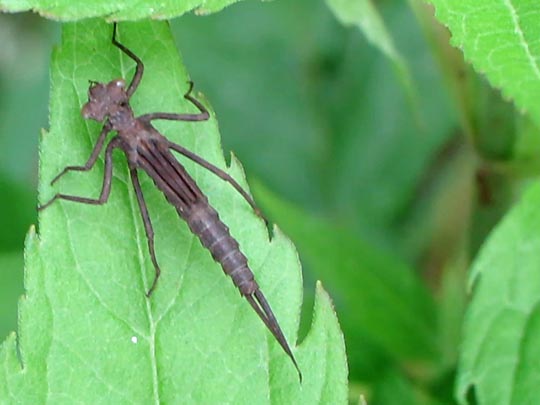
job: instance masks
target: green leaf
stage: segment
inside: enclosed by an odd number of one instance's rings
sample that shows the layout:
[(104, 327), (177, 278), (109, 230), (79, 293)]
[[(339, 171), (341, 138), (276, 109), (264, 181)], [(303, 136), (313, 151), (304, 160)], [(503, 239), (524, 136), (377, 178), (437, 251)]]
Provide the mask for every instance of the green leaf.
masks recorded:
[(34, 11), (47, 18), (64, 21), (72, 21), (95, 17), (102, 17), (112, 21), (139, 20), (147, 18), (162, 19), (171, 19), (193, 10), (200, 15), (218, 11), (239, 0), (166, 0), (158, 2), (149, 0), (139, 1), (115, 2), (104, 0), (83, 1), (59, 0), (0, 0), (0, 11), (13, 12)]
[(427, 405), (427, 401), (421, 399), (419, 395), (415, 391), (414, 386), (397, 370), (389, 369), (375, 385), (373, 389), (373, 393), (369, 403), (375, 405)]
[(470, 61), (478, 72), (485, 74), (493, 86), (501, 89), (504, 96), (514, 100), (518, 109), (529, 112), (537, 125), (540, 124), (540, 104), (536, 101), (540, 90), (540, 67), (538, 63), (540, 48), (538, 41), (540, 34), (540, 19), (537, 11), (538, 3), (527, 0), (519, 0), (492, 2), (480, 2), (476, 0), (430, 0), (435, 7), (438, 19), (452, 31), (452, 43), (463, 50), (466, 59)]
[(384, 24), (383, 20), (371, 0), (362, 0), (358, 1), (344, 0), (326, 0), (327, 4), (332, 11), (341, 23), (348, 26), (356, 26), (363, 31), (369, 42), (376, 46), (391, 59), (399, 63), (402, 63), (401, 57), (396, 49), (392, 39)]
[[(239, 242), (294, 351), (305, 378), (300, 387), (293, 365), (230, 281), (146, 176), (142, 175), (142, 187), (155, 229), (157, 257), (163, 271), (156, 290), (149, 300), (144, 296), (154, 276), (145, 235), (123, 155), (115, 152), (112, 194), (104, 206), (90, 206), (61, 201), (40, 213), (40, 234), (30, 233), (26, 244), (26, 294), (20, 305), (19, 341), (12, 334), (0, 349), (0, 398), (9, 398), (8, 402), (39, 403), (100, 403), (106, 397), (108, 403), (177, 403), (181, 401), (200, 403), (318, 403), (344, 403), (346, 399), (346, 365), (343, 339), (327, 295), (318, 287), (312, 331), (300, 347), (295, 346), (301, 300), (301, 272), (294, 247), (276, 227), (271, 242), (264, 223), (256, 217), (242, 198), (227, 184), (205, 170), (185, 161), (185, 166), (207, 195)], [(88, 80), (107, 81), (119, 77), (131, 78), (135, 65), (111, 44), (111, 26), (95, 20), (64, 26), (62, 46), (53, 53), (50, 133), (44, 133), (41, 145), (40, 198), (42, 204), (57, 191), (78, 195), (97, 196), (101, 187), (104, 166), (101, 159), (90, 173), (69, 173), (51, 188), (47, 183), (66, 165), (86, 162), (101, 127), (98, 123), (85, 122), (80, 116), (81, 105), (85, 102)], [(119, 25), (119, 39), (144, 61), (146, 74), (131, 102), (136, 114), (157, 111), (193, 111), (193, 107), (183, 99), (188, 80), (166, 23), (148, 22)], [(246, 185), (242, 170), (235, 158), (227, 169), (222, 155), (215, 118), (203, 123), (162, 122), (159, 128), (168, 137), (230, 172), (241, 184)]]
[(474, 286), (474, 295), (466, 314), (457, 387), (457, 395), (460, 402), (465, 404), (468, 391), (474, 387), (479, 404), (519, 404), (540, 402), (540, 393), (538, 389), (540, 370), (538, 343), (540, 339), (540, 239), (537, 234), (540, 227), (540, 187), (536, 185), (525, 194), (522, 200), (507, 216), (491, 235), (474, 263), (470, 281)]
[(387, 252), (380, 251), (369, 243), (324, 220), (310, 216), (291, 204), (284, 202), (258, 184), (255, 188), (255, 194), (267, 213), (278, 219), (284, 230), (296, 242), (301, 256), (317, 278), (321, 279), (336, 296), (346, 337), (350, 337), (359, 330), (364, 332), (375, 342), (398, 360), (421, 359), (432, 359), (437, 355), (436, 332), (434, 305), (426, 289), (410, 268)]
[(392, 61), (395, 70), (407, 95), (410, 104), (418, 122), (416, 123), (421, 123), (421, 114), (417, 98), (418, 96), (417, 91), (412, 81), (412, 77), (405, 61), (396, 48), (393, 39), (372, 0), (325, 0), (329, 7), (341, 23), (347, 26), (356, 26), (363, 32), (369, 42), (378, 48)]

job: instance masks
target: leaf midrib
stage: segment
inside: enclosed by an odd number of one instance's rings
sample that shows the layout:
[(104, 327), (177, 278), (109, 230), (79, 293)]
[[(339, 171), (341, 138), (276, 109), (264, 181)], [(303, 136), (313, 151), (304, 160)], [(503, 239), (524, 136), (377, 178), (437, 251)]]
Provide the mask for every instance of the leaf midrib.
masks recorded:
[[(144, 297), (145, 306), (145, 310), (149, 328), (148, 341), (150, 365), (152, 377), (152, 392), (155, 404), (160, 405), (159, 381), (156, 350), (156, 335), (157, 323), (154, 319), (150, 298)], [(126, 185), (128, 197), (129, 209), (131, 214), (133, 229), (135, 233), (135, 239), (137, 246), (137, 256), (141, 277), (143, 293), (149, 284), (146, 278), (147, 270), (146, 272), (145, 249), (141, 244), (146, 245), (141, 234), (137, 212), (137, 208), (134, 201), (133, 189), (127, 181)], [(118, 53), (119, 67), (122, 77), (126, 78), (128, 70), (124, 61), (125, 56), (119, 48)], [(126, 174), (126, 178), (130, 178), (129, 170), (125, 164), (124, 169)], [(118, 40), (121, 41), (120, 35), (118, 35)]]
[(512, 2), (512, 0), (504, 0), (504, 4), (508, 9), (510, 13), (514, 27), (514, 32), (518, 35), (520, 44), (525, 53), (527, 59), (536, 77), (540, 80), (540, 71), (539, 67), (530, 51), (529, 46), (527, 42), (524, 37), (523, 31), (521, 27), (517, 11)]

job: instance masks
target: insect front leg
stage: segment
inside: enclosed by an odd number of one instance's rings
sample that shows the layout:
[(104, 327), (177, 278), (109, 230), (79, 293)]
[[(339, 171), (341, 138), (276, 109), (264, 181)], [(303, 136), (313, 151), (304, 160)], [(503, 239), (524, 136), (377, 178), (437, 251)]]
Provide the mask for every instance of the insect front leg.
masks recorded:
[(136, 71), (134, 76), (126, 92), (129, 99), (136, 90), (142, 78), (144, 71), (144, 65), (140, 58), (136, 56), (133, 52), (126, 47), (124, 45), (117, 41), (116, 37), (117, 31), (117, 23), (115, 22), (113, 26), (113, 30), (112, 43), (128, 56), (134, 61), (136, 62)]
[(196, 114), (188, 114), (166, 113), (153, 113), (145, 114), (139, 117), (139, 119), (149, 122), (153, 120), (161, 119), (163, 120), (186, 121), (204, 121), (208, 120), (210, 116), (209, 112), (203, 104), (191, 95), (192, 90), (194, 85), (192, 81), (189, 81), (189, 89), (183, 97), (188, 100), (193, 104), (199, 109), (200, 113)]
[(111, 140), (107, 146), (105, 154), (104, 179), (100, 196), (96, 199), (58, 193), (46, 203), (38, 207), (38, 211), (43, 210), (57, 200), (64, 200), (87, 204), (94, 205), (103, 205), (108, 199), (110, 194), (112, 178), (112, 153), (114, 148), (117, 147), (120, 140), (117, 136)]
[(146, 294), (147, 297), (150, 297), (157, 284), (161, 271), (155, 255), (154, 242), (154, 233), (148, 210), (144, 198), (136, 169), (130, 167), (130, 175), (137, 199), (143, 222), (147, 239), (150, 256), (155, 270), (155, 275), (154, 280), (150, 288)]
[(191, 95), (194, 86), (194, 82), (192, 81), (188, 81), (189, 87), (188, 91), (184, 94), (184, 98), (188, 100), (198, 108), (201, 113), (200, 116), (202, 121), (203, 120), (207, 120), (209, 117), (209, 113), (205, 106), (198, 100)]
[(103, 147), (106, 137), (111, 130), (111, 126), (108, 121), (103, 128), (95, 145), (91, 155), (85, 165), (81, 166), (67, 166), (52, 180), (50, 184), (52, 185), (68, 172), (71, 171), (88, 171), (92, 169)]

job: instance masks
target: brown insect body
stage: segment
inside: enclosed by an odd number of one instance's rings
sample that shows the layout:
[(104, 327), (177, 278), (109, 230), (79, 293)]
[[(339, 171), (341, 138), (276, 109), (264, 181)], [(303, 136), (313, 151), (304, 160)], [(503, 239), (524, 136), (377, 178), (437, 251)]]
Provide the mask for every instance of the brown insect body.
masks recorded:
[(58, 199), (90, 204), (99, 205), (106, 203), (110, 193), (112, 176), (112, 151), (116, 148), (122, 149), (127, 158), (131, 177), (145, 228), (150, 256), (157, 275), (146, 296), (152, 295), (161, 271), (155, 256), (153, 229), (136, 170), (142, 170), (150, 176), (157, 187), (165, 196), (212, 255), (259, 316), (291, 359), (301, 379), (301, 374), (293, 354), (269, 305), (254, 278), (246, 257), (241, 251), (238, 243), (231, 235), (227, 226), (220, 220), (219, 216), (195, 182), (170, 151), (173, 150), (192, 160), (231, 184), (245, 199), (260, 216), (259, 210), (252, 199), (232, 177), (212, 164), (182, 147), (169, 141), (152, 126), (151, 121), (158, 119), (185, 121), (204, 121), (210, 117), (205, 107), (191, 95), (193, 82), (184, 97), (197, 107), (200, 112), (195, 114), (153, 113), (140, 116), (135, 118), (129, 102), (143, 75), (144, 66), (139, 58), (116, 40), (116, 24), (114, 24), (112, 43), (135, 61), (137, 66), (133, 80), (127, 88), (124, 79), (114, 80), (106, 84), (92, 82), (88, 94), (90, 99), (83, 107), (81, 113), (84, 118), (106, 122), (90, 157), (84, 166), (69, 166), (53, 179), (52, 184), (69, 171), (88, 171), (93, 167), (109, 133), (116, 130), (117, 134), (106, 146), (103, 188), (98, 199), (62, 194), (57, 194), (38, 209), (42, 210)]
[[(253, 294), (259, 288), (249, 267), (245, 256), (240, 250), (239, 244), (231, 235), (228, 228), (220, 219), (216, 210), (211, 207), (206, 197), (181, 164), (177, 161), (169, 150), (162, 147), (165, 139), (152, 127), (152, 131), (139, 133), (144, 135), (141, 140), (136, 142), (135, 151), (130, 153), (137, 168), (144, 170), (152, 179), (157, 187), (165, 196), (168, 201), (177, 208), (177, 212), (187, 223), (193, 233), (198, 236), (202, 244), (211, 252), (213, 259), (221, 265), (224, 272), (232, 278), (234, 283), (244, 296)], [(129, 141), (130, 133), (124, 135)], [(123, 139), (123, 134), (119, 131), (119, 136)]]

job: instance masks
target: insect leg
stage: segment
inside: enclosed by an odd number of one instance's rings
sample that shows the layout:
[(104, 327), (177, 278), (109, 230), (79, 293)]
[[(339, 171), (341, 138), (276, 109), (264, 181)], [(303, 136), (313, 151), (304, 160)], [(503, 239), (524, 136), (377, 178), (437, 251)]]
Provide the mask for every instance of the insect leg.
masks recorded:
[(256, 312), (274, 336), (283, 349), (292, 361), (299, 375), (300, 382), (302, 382), (302, 374), (294, 356), (269, 305), (263, 294), (260, 290), (256, 290), (252, 295), (245, 295), (245, 297)]
[(191, 95), (192, 90), (194, 85), (192, 81), (189, 81), (189, 88), (184, 97), (197, 107), (201, 113), (195, 114), (187, 114), (165, 113), (151, 113), (143, 115), (138, 118), (143, 120), (150, 121), (158, 119), (168, 120), (185, 121), (204, 121), (208, 120), (210, 116), (208, 111), (204, 105), (199, 101)]
[(169, 142), (169, 148), (181, 154), (203, 167), (230, 184), (239, 192), (252, 208), (256, 214), (268, 223), (268, 222), (252, 198), (229, 174), (187, 149), (175, 143)]
[(93, 205), (102, 205), (107, 201), (110, 194), (112, 177), (112, 154), (113, 150), (118, 144), (120, 140), (117, 136), (111, 140), (107, 146), (105, 154), (104, 179), (100, 196), (96, 199), (58, 193), (46, 203), (38, 207), (38, 211), (43, 210), (57, 200), (64, 200)]
[(201, 120), (207, 120), (209, 117), (209, 113), (205, 106), (198, 100), (194, 97), (191, 94), (194, 86), (194, 82), (192, 81), (188, 81), (189, 87), (188, 91), (184, 94), (184, 98), (188, 100), (198, 108), (201, 113)]
[(136, 169), (130, 167), (130, 173), (132, 182), (137, 198), (138, 203), (146, 233), (150, 256), (155, 270), (155, 275), (154, 280), (150, 288), (146, 294), (149, 298), (155, 288), (161, 272), (155, 255), (154, 242), (154, 233), (148, 210), (144, 198)]
[(102, 149), (107, 135), (111, 130), (111, 126), (108, 121), (103, 128), (95, 145), (90, 157), (84, 166), (67, 166), (52, 180), (50, 184), (52, 185), (64, 175), (70, 171), (87, 171), (91, 170), (95, 163)]
[(126, 47), (124, 45), (117, 41), (116, 37), (117, 29), (117, 23), (115, 22), (113, 26), (113, 30), (112, 43), (121, 50), (133, 60), (136, 62), (136, 71), (134, 76), (126, 92), (129, 99), (136, 90), (142, 78), (144, 71), (144, 65), (140, 58), (136, 56), (133, 52)]

